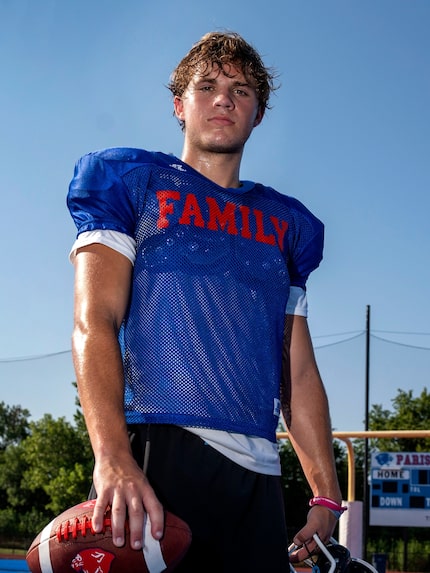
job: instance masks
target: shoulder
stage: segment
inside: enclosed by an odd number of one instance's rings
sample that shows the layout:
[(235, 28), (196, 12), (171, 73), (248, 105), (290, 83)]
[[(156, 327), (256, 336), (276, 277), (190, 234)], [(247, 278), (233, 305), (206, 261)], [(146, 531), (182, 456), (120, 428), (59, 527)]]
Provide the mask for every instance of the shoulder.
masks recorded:
[(173, 156), (165, 154), (161, 152), (149, 151), (137, 148), (121, 147), (112, 147), (90, 152), (84, 155), (80, 158), (79, 162), (84, 163), (91, 163), (104, 162), (117, 165), (122, 164), (126, 165), (155, 163), (153, 164), (167, 165), (172, 162)]
[(266, 198), (277, 203), (288, 212), (289, 218), (293, 220), (298, 226), (303, 225), (313, 227), (316, 233), (320, 232), (323, 233), (324, 225), (321, 220), (300, 201), (293, 197), (280, 192), (271, 187), (260, 184), (256, 184), (256, 188), (259, 192), (264, 194)]
[(75, 165), (72, 187), (76, 186), (80, 188), (88, 186), (92, 187), (103, 188), (110, 185), (115, 181), (119, 182), (126, 174), (139, 167), (148, 169), (148, 174), (153, 167), (166, 168), (176, 159), (172, 156), (159, 152), (147, 151), (142, 149), (122, 147), (113, 147), (90, 152), (79, 158)]

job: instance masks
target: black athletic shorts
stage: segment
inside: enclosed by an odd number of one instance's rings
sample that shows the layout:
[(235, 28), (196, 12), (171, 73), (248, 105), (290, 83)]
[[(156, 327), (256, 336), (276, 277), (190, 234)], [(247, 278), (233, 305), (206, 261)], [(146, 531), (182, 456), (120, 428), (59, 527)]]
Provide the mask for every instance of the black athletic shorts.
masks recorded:
[(204, 442), (201, 438), (177, 426), (152, 424), (129, 426), (133, 454), (142, 468), (144, 463), (146, 441), (150, 441), (147, 476), (159, 499), (165, 508), (183, 519), (190, 526), (193, 536), (191, 547), (185, 558), (175, 571), (179, 573), (285, 573), (289, 572), (288, 557), (288, 547), (281, 482), (279, 476), (270, 476), (250, 471), (231, 461)]

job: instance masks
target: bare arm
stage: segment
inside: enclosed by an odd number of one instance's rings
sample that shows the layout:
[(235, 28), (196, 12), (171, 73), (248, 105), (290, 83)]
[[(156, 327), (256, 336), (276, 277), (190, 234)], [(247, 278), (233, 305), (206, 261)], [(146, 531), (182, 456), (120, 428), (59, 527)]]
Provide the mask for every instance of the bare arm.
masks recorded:
[[(341, 494), (336, 473), (328, 404), (324, 387), (317, 368), (306, 317), (287, 315), (285, 320), (282, 392), (282, 404), (284, 416), (287, 423), (290, 439), (299, 459), (314, 496), (324, 496), (341, 503)], [(336, 524), (336, 518), (326, 507), (315, 506), (309, 511), (307, 523), (297, 534), (293, 541), (297, 545), (303, 545), (303, 549), (296, 552), (291, 556), (291, 561), (298, 562), (308, 557), (308, 551), (312, 552), (316, 545), (312, 537), (317, 532), (324, 542), (328, 541)]]
[(97, 493), (97, 503), (94, 511), (93, 526), (96, 531), (101, 530), (104, 511), (109, 504), (112, 508), (114, 543), (119, 546), (124, 543), (124, 522), (127, 512), (130, 524), (130, 544), (138, 550), (142, 544), (144, 509), (148, 512), (151, 520), (153, 537), (160, 538), (163, 530), (163, 515), (162, 508), (142, 471), (132, 457), (124, 413), (123, 396), (124, 387), (122, 361), (117, 335), (128, 304), (132, 267), (127, 258), (106, 246), (98, 244), (93, 244), (78, 250), (75, 260), (75, 300), (74, 327), (72, 341), (74, 363), (80, 399), (95, 458), (94, 483)]

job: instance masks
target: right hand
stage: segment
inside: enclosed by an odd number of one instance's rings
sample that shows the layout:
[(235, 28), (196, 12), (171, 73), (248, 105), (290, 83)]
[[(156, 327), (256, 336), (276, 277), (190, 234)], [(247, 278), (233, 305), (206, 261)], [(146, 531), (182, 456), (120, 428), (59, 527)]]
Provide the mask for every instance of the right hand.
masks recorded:
[(110, 457), (96, 461), (94, 472), (94, 485), (97, 492), (97, 499), (93, 514), (92, 525), (95, 532), (100, 533), (103, 527), (103, 517), (107, 507), (111, 506), (112, 522), (112, 536), (114, 545), (119, 547), (125, 544), (125, 521), (128, 517), (130, 532), (130, 544), (133, 549), (141, 549), (143, 545), (143, 532), (145, 512), (147, 512), (151, 522), (151, 535), (158, 540), (163, 536), (164, 526), (164, 515), (163, 508), (142, 470), (138, 466), (132, 456), (128, 452), (120, 459), (114, 459)]
[(293, 540), (294, 547), (290, 553), (290, 559), (291, 563), (297, 563), (301, 562), (315, 554), (319, 553), (320, 549), (313, 536), (316, 533), (324, 544), (328, 543), (335, 527), (337, 523), (337, 520), (333, 513), (325, 507), (315, 505), (309, 511), (307, 517), (307, 523), (295, 536)]

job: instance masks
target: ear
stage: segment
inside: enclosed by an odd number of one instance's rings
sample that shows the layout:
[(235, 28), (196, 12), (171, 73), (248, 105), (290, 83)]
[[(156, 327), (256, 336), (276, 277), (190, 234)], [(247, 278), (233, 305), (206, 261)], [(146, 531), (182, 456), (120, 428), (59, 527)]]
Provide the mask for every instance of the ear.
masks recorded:
[(260, 106), (257, 111), (256, 118), (255, 118), (253, 126), (256, 127), (260, 124), (263, 118), (264, 114), (264, 108), (263, 110)]
[(184, 109), (183, 102), (182, 98), (178, 96), (174, 96), (173, 101), (174, 108), (174, 112), (178, 120), (184, 121)]

